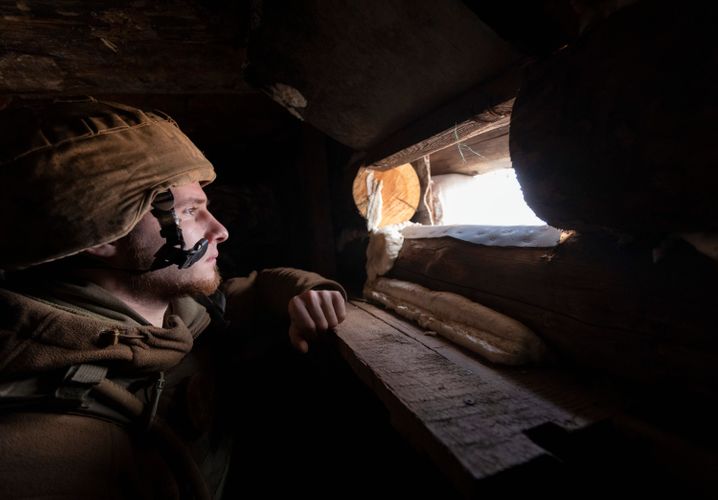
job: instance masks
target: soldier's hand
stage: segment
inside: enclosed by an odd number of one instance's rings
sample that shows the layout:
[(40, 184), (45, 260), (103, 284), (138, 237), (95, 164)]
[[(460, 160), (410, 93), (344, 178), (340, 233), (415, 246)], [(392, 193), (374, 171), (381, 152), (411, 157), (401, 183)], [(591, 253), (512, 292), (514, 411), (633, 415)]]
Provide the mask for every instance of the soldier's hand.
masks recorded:
[(292, 345), (304, 354), (309, 350), (309, 343), (317, 339), (318, 335), (336, 327), (345, 319), (346, 313), (344, 298), (340, 292), (327, 290), (310, 290), (297, 295), (290, 300), (288, 307), (288, 311), (290, 319), (289, 336)]

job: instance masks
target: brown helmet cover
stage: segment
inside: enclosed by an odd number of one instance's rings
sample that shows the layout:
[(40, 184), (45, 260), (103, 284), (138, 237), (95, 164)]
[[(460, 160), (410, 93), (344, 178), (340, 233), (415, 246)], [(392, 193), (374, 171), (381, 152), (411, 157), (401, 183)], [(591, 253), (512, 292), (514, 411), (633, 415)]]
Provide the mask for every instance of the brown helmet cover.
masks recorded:
[(209, 183), (216, 177), (212, 165), (168, 117), (115, 103), (103, 102), (90, 98), (76, 101), (59, 101), (0, 112), (0, 270), (20, 269), (69, 256), (96, 245), (113, 241), (127, 234), (151, 207), (154, 196), (170, 187), (194, 182)]

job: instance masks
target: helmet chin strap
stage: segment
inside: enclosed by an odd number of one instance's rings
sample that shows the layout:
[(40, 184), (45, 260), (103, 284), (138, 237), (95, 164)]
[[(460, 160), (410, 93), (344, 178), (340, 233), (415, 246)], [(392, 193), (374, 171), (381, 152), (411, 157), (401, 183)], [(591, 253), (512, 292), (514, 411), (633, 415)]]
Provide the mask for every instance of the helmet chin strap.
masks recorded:
[(170, 190), (157, 195), (152, 203), (152, 215), (158, 219), (161, 227), (160, 235), (167, 241), (155, 254), (150, 270), (162, 269), (171, 265), (176, 265), (181, 269), (188, 268), (200, 260), (207, 251), (209, 242), (206, 238), (202, 238), (189, 250), (185, 250), (185, 243), (179, 221), (174, 209), (174, 198)]

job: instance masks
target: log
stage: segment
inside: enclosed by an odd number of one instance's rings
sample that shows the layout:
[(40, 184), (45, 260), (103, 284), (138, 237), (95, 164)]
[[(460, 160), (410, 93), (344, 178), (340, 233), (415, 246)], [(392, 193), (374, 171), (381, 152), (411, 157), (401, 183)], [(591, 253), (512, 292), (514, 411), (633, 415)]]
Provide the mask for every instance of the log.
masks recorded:
[[(388, 170), (375, 170), (361, 167), (354, 180), (352, 188), (352, 196), (359, 212), (365, 219), (380, 217), (369, 222), (379, 228), (408, 221), (415, 213), (420, 201), (420, 182), (417, 174), (412, 165), (407, 163)], [(370, 196), (368, 181), (370, 181), (371, 189), (377, 189), (378, 192)], [(381, 198), (380, 202), (372, 198), (377, 196)]]
[[(413, 122), (424, 117), (455, 97), (515, 66), (521, 57), (459, 1), (443, 2), (440, 9), (431, 1), (408, 2), (401, 0), (361, 3), (342, 0), (329, 3), (313, 1), (278, 3), (264, 2), (259, 21), (251, 33), (246, 77), (254, 85), (265, 90), (279, 102), (334, 139), (357, 151), (367, 151)], [(423, 121), (421, 132), (405, 141), (400, 139), (378, 149), (364, 165), (369, 167), (373, 162), (464, 121), (494, 105), (514, 97), (515, 87), (508, 91), (504, 85), (491, 95), (484, 93), (462, 108), (456, 108), (439, 122)], [(401, 160), (386, 167), (411, 162), (420, 155)]]
[(311, 126), (303, 124), (301, 158), (298, 168), (297, 197), (299, 206), (308, 212), (302, 215), (300, 221), (295, 219), (292, 229), (293, 235), (290, 241), (292, 246), (304, 245), (304, 249), (308, 255), (308, 269), (330, 278), (334, 278), (336, 274), (336, 260), (332, 218), (332, 212), (326, 208), (326, 200), (330, 198), (330, 188), (328, 178), (328, 166), (326, 144), (326, 136)]
[(679, 246), (658, 264), (652, 264), (650, 251), (637, 248), (621, 248), (611, 239), (594, 236), (573, 238), (553, 249), (485, 247), (447, 238), (406, 240), (397, 260), (387, 277), (411, 281), (431, 289), (457, 293), (520, 321), (537, 333), (566, 363), (593, 373), (606, 374), (641, 386), (647, 391), (662, 391), (671, 388), (691, 394), (715, 398), (718, 393), (718, 380), (714, 375), (718, 354), (714, 312), (718, 309), (718, 298), (714, 293), (718, 272), (714, 263), (691, 248)]
[[(153, 93), (141, 94), (116, 94), (94, 93), (97, 99), (127, 104), (145, 110), (159, 110), (171, 116), (175, 120), (186, 135), (208, 156), (214, 156), (216, 152), (232, 149), (232, 153), (224, 153), (229, 169), (246, 175), (250, 167), (259, 160), (253, 159), (240, 166), (236, 160), (238, 155), (244, 155), (248, 147), (253, 150), (262, 151), (267, 149), (261, 142), (275, 136), (279, 142), (289, 129), (298, 135), (299, 125), (295, 119), (287, 114), (285, 110), (259, 91), (238, 93), (168, 94)], [(33, 99), (15, 99), (11, 104), (19, 104)], [(284, 156), (276, 161), (282, 164), (286, 164)], [(224, 172), (222, 178), (226, 177), (229, 172)]]
[(241, 77), (246, 50), (236, 42), (247, 29), (248, 17), (233, 9), (212, 12), (190, 0), (171, 0), (167, 2), (78, 2), (70, 0), (54, 1), (0, 1), (0, 32), (3, 38), (0, 53), (0, 93), (17, 94), (174, 93), (237, 93), (251, 90)]
[(554, 57), (532, 67), (525, 77), (513, 109), (510, 142), (511, 157), (528, 204), (538, 216), (557, 228), (586, 230), (604, 226), (637, 233), (713, 230), (718, 229), (718, 169), (718, 150), (715, 146), (714, 127), (718, 117), (718, 48), (714, 39), (714, 27), (718, 17), (715, 8), (692, 3), (676, 10), (674, 1), (641, 2), (617, 12)]

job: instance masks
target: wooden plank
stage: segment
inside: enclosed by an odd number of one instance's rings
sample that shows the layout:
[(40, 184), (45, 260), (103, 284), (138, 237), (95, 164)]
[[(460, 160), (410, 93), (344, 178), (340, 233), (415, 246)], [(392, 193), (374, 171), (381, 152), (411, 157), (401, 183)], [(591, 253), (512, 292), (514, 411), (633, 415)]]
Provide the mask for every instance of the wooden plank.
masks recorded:
[(584, 384), (579, 383), (576, 378), (554, 367), (536, 367), (514, 368), (497, 366), (487, 362), (475, 353), (455, 344), (441, 336), (427, 332), (418, 326), (398, 316), (394, 312), (383, 309), (365, 301), (353, 300), (352, 304), (417, 341), (433, 351), (438, 353), (455, 364), (479, 376), (490, 379), (501, 378), (517, 384), (535, 394), (539, 395), (567, 412), (581, 415), (588, 421), (598, 421), (611, 415), (616, 409), (617, 402), (612, 400), (610, 396), (587, 388)]
[[(560, 368), (506, 368), (487, 364), (475, 355), (421, 329), (390, 312), (361, 301), (351, 301), (347, 322), (338, 331), (338, 347), (356, 372), (386, 404), (395, 427), (416, 447), (430, 456), (466, 497), (478, 498), (559, 492), (559, 498), (572, 498), (588, 484), (594, 485), (596, 497), (602, 498), (619, 487), (625, 491), (686, 494), (695, 498), (711, 498), (718, 482), (718, 454), (712, 416), (701, 419), (686, 414), (684, 427), (670, 429), (658, 423), (669, 410), (663, 398), (655, 414), (636, 413), (636, 394), (627, 396), (613, 387), (601, 387)], [(517, 445), (514, 433), (519, 432), (546, 449), (538, 458), (524, 463), (528, 449)], [(512, 466), (496, 474), (477, 477), (474, 472), (485, 473), (484, 462), (474, 460), (474, 454)], [(473, 406), (481, 406), (484, 410), (468, 415), (454, 410), (457, 397), (468, 397)], [(543, 424), (521, 430), (523, 424), (542, 419), (546, 418)], [(531, 407), (519, 414), (512, 414), (517, 405)], [(679, 398), (672, 397), (676, 413), (681, 413)], [(549, 453), (562, 461), (560, 466), (550, 457)], [(694, 411), (685, 406), (684, 412)]]
[[(264, 89), (304, 119), (331, 137), (357, 151), (366, 150), (478, 84), (494, 78), (517, 63), (521, 56), (491, 30), (459, 0), (443, 1), (440, 9), (430, 0), (410, 2), (403, 0), (361, 3), (339, 0), (329, 3), (311, 0), (302, 2), (264, 3), (258, 22), (250, 37), (247, 80)], [(499, 100), (484, 95), (432, 127), (431, 131), (372, 158), (365, 165), (370, 164), (483, 111), (514, 96), (513, 92)], [(393, 166), (409, 162), (415, 158), (395, 162)]]
[(239, 7), (217, 11), (201, 8), (192, 0), (172, 0), (165, 2), (79, 2), (71, 0), (49, 1), (40, 0), (30, 2), (0, 1), (0, 32), (2, 36), (2, 49), (0, 53), (0, 93), (24, 94), (171, 93), (231, 93), (251, 91), (242, 78), (242, 65), (245, 58), (245, 48), (235, 43), (248, 21)]
[(601, 373), (609, 374), (630, 382), (643, 384), (645, 391), (662, 391), (669, 387), (706, 400), (718, 395), (718, 381), (713, 375), (713, 368), (718, 361), (713, 312), (718, 309), (718, 297), (712, 292), (718, 273), (712, 262), (687, 247), (678, 247), (657, 265), (652, 264), (649, 247), (621, 248), (612, 238), (584, 235), (552, 249), (485, 247), (447, 238), (406, 240), (398, 258), (388, 277), (412, 281), (432, 289), (458, 293), (520, 321), (540, 335), (566, 362)]
[[(510, 74), (500, 80), (500, 84), (483, 85), (442, 108), (403, 129), (369, 151), (364, 162), (374, 168), (390, 168), (405, 163), (414, 161), (422, 157), (468, 140), (479, 135), (487, 134), (500, 129), (508, 129), (514, 98), (495, 103), (493, 93), (511, 93), (513, 89), (513, 75)], [(479, 109), (471, 118), (465, 119), (469, 109)], [(446, 126), (451, 126), (437, 133), (437, 126)], [(387, 156), (383, 156), (396, 148), (402, 149)], [(456, 123), (456, 119), (463, 119), (461, 123)], [(498, 88), (503, 86), (508, 88)]]
[(458, 365), (437, 350), (447, 351), (449, 346), (439, 347), (440, 339), (434, 338), (420, 342), (405, 333), (408, 324), (397, 319), (388, 321), (374, 308), (365, 304), (349, 303), (347, 311), (347, 319), (337, 330), (340, 351), (363, 381), (371, 387), (388, 408), (394, 425), (418, 448), (427, 453), (464, 493), (469, 494), (476, 489), (477, 482), (512, 468), (528, 464), (547, 454), (526, 436), (525, 431), (550, 421), (566, 429), (579, 429), (600, 417), (601, 411), (585, 398), (580, 403), (554, 402), (545, 394), (538, 396), (512, 378), (509, 370), (501, 371), (475, 360)]
[(502, 168), (512, 168), (509, 149), (509, 124), (488, 133), (484, 133), (443, 149), (432, 154), (431, 159), (432, 175), (439, 175), (451, 173), (457, 173), (471, 176), (485, 173)]
[[(245, 154), (245, 148), (260, 149), (262, 140), (272, 137), (280, 138), (290, 130), (297, 130), (299, 124), (285, 110), (259, 91), (226, 94), (208, 93), (186, 95), (173, 93), (169, 94), (150, 93), (136, 94), (108, 94), (98, 92), (93, 95), (99, 99), (132, 105), (144, 110), (160, 110), (173, 118), (184, 132), (207, 156), (213, 155), (220, 150), (229, 157), (223, 161), (233, 170), (245, 176), (251, 164), (257, 163), (255, 159), (239, 164), (236, 160), (237, 154)], [(226, 181), (229, 173), (225, 171), (220, 176)], [(222, 167), (216, 163), (215, 167)], [(225, 152), (231, 149), (231, 153)]]
[[(608, 228), (645, 234), (718, 230), (718, 169), (718, 155), (713, 132), (718, 116), (718, 73), (715, 63), (718, 52), (713, 33), (718, 16), (716, 9), (691, 6), (678, 9), (669, 1), (639, 2), (612, 15), (573, 44), (548, 59), (531, 67), (522, 83), (512, 116), (510, 146), (512, 159), (527, 203), (541, 219), (558, 228), (585, 230)], [(700, 104), (690, 107), (695, 95)]]

